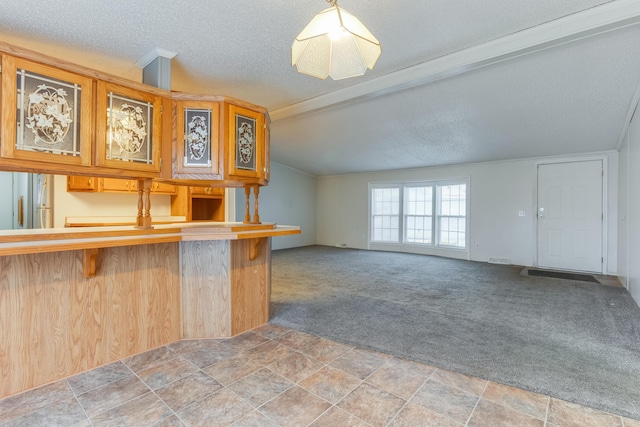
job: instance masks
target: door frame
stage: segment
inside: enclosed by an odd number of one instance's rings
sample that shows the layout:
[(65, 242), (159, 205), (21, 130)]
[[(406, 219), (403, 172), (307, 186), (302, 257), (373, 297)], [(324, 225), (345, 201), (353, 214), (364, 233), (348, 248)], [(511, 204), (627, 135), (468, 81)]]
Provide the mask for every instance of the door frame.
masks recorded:
[(571, 163), (600, 160), (602, 163), (602, 212), (603, 216), (602, 223), (602, 246), (601, 250), (603, 261), (601, 264), (601, 270), (599, 274), (606, 274), (608, 270), (608, 215), (608, 157), (605, 153), (600, 155), (574, 156), (561, 158), (541, 159), (534, 161), (533, 184), (533, 209), (532, 220), (534, 224), (533, 255), (533, 266), (538, 267), (538, 242), (539, 238), (538, 231), (538, 167), (539, 165), (565, 163)]

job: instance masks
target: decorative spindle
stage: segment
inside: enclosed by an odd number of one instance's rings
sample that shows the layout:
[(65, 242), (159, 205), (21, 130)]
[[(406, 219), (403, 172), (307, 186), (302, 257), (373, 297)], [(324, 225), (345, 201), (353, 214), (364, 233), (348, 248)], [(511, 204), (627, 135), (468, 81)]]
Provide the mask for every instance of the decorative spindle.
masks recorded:
[(137, 179), (138, 195), (138, 211), (135, 228), (140, 229), (152, 229), (152, 219), (150, 213), (150, 199), (151, 179)]
[(258, 224), (260, 224), (259, 207), (259, 203), (258, 199), (259, 195), (259, 191), (260, 187), (256, 185), (255, 187), (254, 185), (254, 212), (253, 223)]
[(246, 202), (245, 215), (244, 219), (244, 223), (251, 223), (250, 206), (250, 201), (251, 187), (249, 186), (245, 186), (244, 191), (245, 189)]
[(138, 180), (138, 184), (137, 188), (138, 196), (137, 216), (136, 225), (141, 225), (143, 214), (144, 203), (143, 200), (143, 185), (140, 185), (140, 180)]

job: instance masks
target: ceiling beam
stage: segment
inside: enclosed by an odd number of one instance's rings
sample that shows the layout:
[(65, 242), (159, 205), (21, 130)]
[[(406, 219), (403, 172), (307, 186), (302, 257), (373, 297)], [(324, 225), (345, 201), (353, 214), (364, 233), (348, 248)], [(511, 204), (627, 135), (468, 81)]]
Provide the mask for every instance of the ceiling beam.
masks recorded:
[(426, 84), (523, 55), (640, 23), (640, 0), (616, 0), (503, 37), (422, 63), (367, 81), (301, 102), (269, 111), (272, 121), (282, 120), (332, 108), (358, 101), (388, 94), (409, 88)]

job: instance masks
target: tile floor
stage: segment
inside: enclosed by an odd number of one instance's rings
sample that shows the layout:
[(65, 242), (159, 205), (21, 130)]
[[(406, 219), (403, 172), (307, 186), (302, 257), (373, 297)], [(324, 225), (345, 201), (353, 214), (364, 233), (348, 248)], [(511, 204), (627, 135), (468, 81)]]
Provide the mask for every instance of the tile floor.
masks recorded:
[(231, 339), (180, 341), (0, 401), (0, 426), (248, 426), (518, 426), (640, 427), (640, 422), (545, 396), (355, 347), (272, 325), (267, 325)]

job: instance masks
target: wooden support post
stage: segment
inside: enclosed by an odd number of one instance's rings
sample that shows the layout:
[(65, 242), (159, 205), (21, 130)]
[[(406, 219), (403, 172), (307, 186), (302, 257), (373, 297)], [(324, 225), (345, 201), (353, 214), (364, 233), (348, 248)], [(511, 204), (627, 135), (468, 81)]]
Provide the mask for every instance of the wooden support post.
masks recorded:
[(250, 206), (250, 201), (251, 187), (249, 186), (245, 186), (244, 188), (245, 192), (246, 202), (245, 212), (244, 223), (251, 223)]
[(259, 207), (259, 202), (258, 200), (260, 188), (257, 184), (253, 187), (254, 189), (254, 210), (253, 223), (256, 224), (260, 224)]
[(138, 210), (135, 228), (140, 229), (152, 229), (152, 219), (150, 213), (150, 199), (151, 179), (137, 179), (138, 193)]

